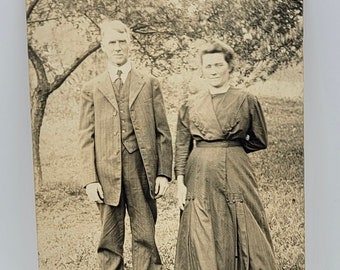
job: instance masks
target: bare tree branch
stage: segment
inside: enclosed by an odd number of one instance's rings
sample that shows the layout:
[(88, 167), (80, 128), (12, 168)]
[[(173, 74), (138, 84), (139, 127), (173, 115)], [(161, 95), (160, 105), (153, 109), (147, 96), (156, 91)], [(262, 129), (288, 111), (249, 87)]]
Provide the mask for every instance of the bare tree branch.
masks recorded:
[(143, 51), (146, 56), (147, 54), (147, 56), (151, 61), (153, 64), (156, 60), (157, 59), (153, 56), (155, 55), (150, 54), (145, 47), (135, 35), (132, 35), (133, 39), (136, 40), (136, 41), (140, 47)]
[(135, 30), (132, 32), (145, 35), (151, 35), (156, 33), (160, 33), (156, 31), (141, 31)]
[(100, 43), (94, 43), (96, 44), (92, 44), (89, 48), (84, 54), (77, 58), (75, 60), (69, 69), (64, 72), (63, 74), (59, 75), (57, 75), (51, 85), (49, 93), (50, 94), (61, 86), (63, 83), (72, 73), (85, 59), (100, 48)]
[(99, 29), (100, 29), (99, 25), (87, 14), (87, 11), (85, 11), (84, 14), (85, 17), (90, 21)]
[[(30, 44), (28, 44), (28, 53), (29, 59), (34, 67), (36, 73), (38, 84), (42, 84), (43, 83), (48, 84), (48, 81), (45, 68), (43, 64), (43, 62), (40, 58), (36, 53)], [(38, 88), (41, 89), (43, 88)]]
[(38, 3), (40, 0), (34, 0), (28, 8), (26, 14), (26, 20), (28, 19), (34, 8)]
[(150, 27), (150, 26), (151, 25), (138, 23), (130, 27), (132, 31), (135, 31), (143, 29)]
[(27, 21), (27, 24), (39, 23), (43, 23), (44, 22), (56, 20), (56, 21), (60, 18), (54, 17), (56, 18), (49, 18), (41, 20), (33, 20)]

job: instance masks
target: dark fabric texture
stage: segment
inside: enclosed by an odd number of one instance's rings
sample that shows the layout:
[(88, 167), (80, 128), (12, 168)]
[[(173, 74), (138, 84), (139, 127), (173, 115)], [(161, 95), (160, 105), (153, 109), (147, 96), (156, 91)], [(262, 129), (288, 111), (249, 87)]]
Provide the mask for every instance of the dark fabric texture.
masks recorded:
[(127, 211), (131, 221), (133, 269), (138, 270), (152, 270), (161, 268), (161, 260), (155, 242), (155, 225), (157, 214), (155, 195), (155, 181), (157, 176), (164, 176), (171, 179), (172, 167), (172, 149), (171, 136), (167, 121), (163, 100), (158, 81), (154, 78), (143, 74), (132, 68), (123, 85), (117, 85), (111, 81), (109, 74), (105, 72), (92, 80), (83, 87), (81, 94), (80, 121), (79, 126), (83, 185), (98, 181), (103, 188), (104, 198), (104, 204), (98, 204), (102, 223), (102, 233), (98, 249), (98, 253), (100, 268), (105, 270), (124, 269), (123, 248), (125, 229), (124, 219)]
[(98, 248), (98, 253), (100, 269), (111, 270), (124, 269), (123, 250), (124, 241), (125, 221), (124, 221), (126, 209), (129, 213), (132, 236), (132, 243), (133, 269), (138, 270), (160, 269), (161, 261), (154, 238), (157, 213), (156, 201), (150, 197), (148, 182), (139, 151), (136, 151), (131, 154), (124, 150), (123, 153), (123, 190), (120, 202), (117, 206), (112, 206), (104, 204), (97, 204), (101, 215), (102, 227), (102, 232)]
[(194, 95), (190, 96), (180, 110), (177, 130), (175, 170), (177, 175), (183, 175), (187, 189), (186, 205), (180, 219), (176, 256), (175, 269), (198, 270), (249, 270), (272, 270), (276, 269), (272, 243), (263, 207), (258, 194), (256, 182), (253, 171), (247, 152), (263, 149), (267, 147), (267, 129), (260, 105), (255, 97), (238, 89), (230, 88), (227, 93), (218, 96), (215, 102), (208, 91), (202, 90)]
[(129, 73), (124, 84), (120, 85), (120, 89), (114, 88), (118, 105), (121, 124), (121, 135), (122, 143), (129, 153), (135, 152), (138, 148), (137, 138), (134, 131), (129, 109), (129, 92), (131, 81), (131, 77)]
[[(105, 203), (114, 206), (119, 204), (121, 191), (121, 173), (122, 163), (121, 159), (122, 131), (118, 102), (108, 73), (104, 72), (84, 86), (81, 93), (80, 120), (79, 126), (80, 138), (80, 147), (82, 167), (82, 178), (84, 186), (93, 182), (100, 182), (103, 188)], [(131, 73), (128, 105), (130, 117), (147, 176), (150, 194), (154, 198), (155, 182), (156, 176), (161, 175), (171, 179), (172, 167), (172, 151), (171, 136), (167, 120), (162, 96), (159, 84), (157, 80), (132, 68)]]

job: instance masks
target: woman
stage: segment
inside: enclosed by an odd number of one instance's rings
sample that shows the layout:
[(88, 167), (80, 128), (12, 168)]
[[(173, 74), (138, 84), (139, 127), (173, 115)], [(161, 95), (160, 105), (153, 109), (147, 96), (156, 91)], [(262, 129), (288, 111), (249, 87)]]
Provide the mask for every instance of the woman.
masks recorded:
[(207, 45), (201, 53), (202, 76), (208, 85), (201, 84), (187, 99), (185, 103), (180, 109), (177, 130), (175, 170), (178, 183), (178, 198), (181, 214), (176, 256), (175, 269), (180, 270), (241, 270), (245, 269), (262, 270), (275, 270), (275, 260), (268, 226), (266, 222), (264, 210), (258, 195), (256, 182), (247, 153), (267, 148), (267, 133), (265, 121), (260, 105), (254, 96), (229, 85), (229, 77), (233, 69), (234, 52), (230, 47), (217, 41)]

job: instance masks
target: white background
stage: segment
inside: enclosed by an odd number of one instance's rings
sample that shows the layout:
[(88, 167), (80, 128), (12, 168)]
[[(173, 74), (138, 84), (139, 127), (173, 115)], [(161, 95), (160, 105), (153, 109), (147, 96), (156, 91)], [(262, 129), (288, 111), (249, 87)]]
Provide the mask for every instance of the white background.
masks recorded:
[[(340, 57), (340, 17), (338, 13), (340, 6), (339, 2), (328, 0), (307, 0), (305, 4), (305, 119), (305, 153), (306, 169), (305, 173), (306, 207), (306, 270), (335, 270), (340, 269), (339, 253), (340, 249), (340, 179), (339, 175), (340, 163)], [(0, 86), (0, 121), (1, 125), (0, 136), (0, 269), (15, 270), (29, 270), (38, 269), (35, 220), (31, 138), (28, 81), (27, 66), (28, 68), (25, 17), (25, 2), (17, 0), (2, 0), (0, 6), (0, 32), (1, 36), (0, 49)]]

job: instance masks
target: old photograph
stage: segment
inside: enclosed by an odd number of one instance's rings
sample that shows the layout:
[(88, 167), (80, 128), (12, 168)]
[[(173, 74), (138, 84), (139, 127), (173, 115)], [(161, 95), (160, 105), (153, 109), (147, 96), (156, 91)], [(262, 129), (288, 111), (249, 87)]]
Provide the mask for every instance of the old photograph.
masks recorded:
[(26, 5), (32, 137), (39, 270), (59, 269), (210, 270), (305, 269), (304, 119), (303, 42), (303, 0), (172, 0), (168, 1), (96, 0), (65, 1), (27, 0)]

